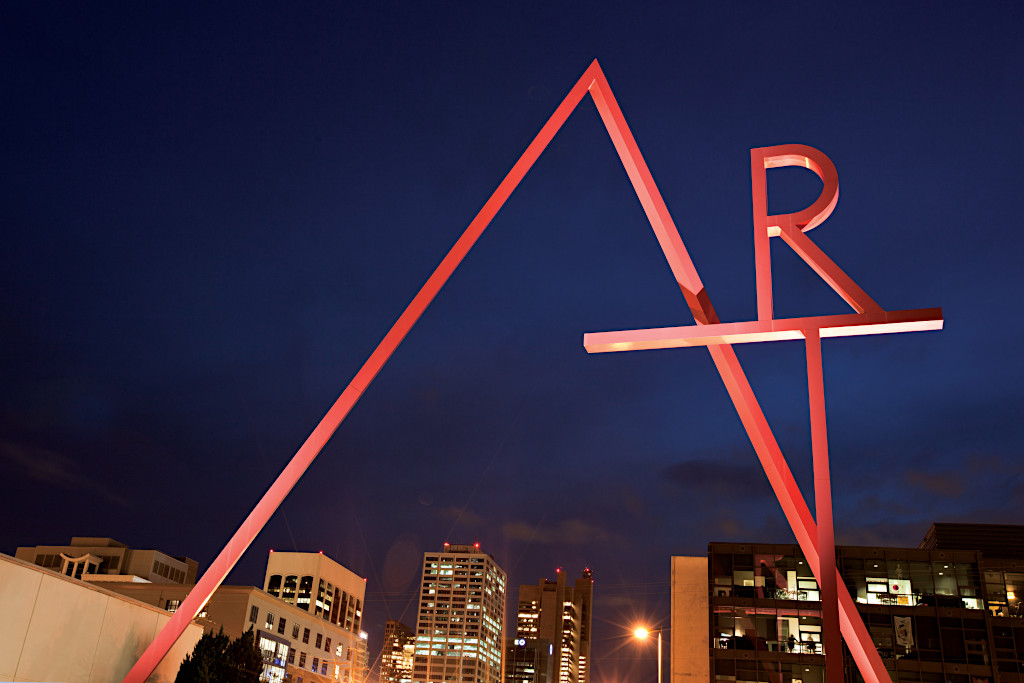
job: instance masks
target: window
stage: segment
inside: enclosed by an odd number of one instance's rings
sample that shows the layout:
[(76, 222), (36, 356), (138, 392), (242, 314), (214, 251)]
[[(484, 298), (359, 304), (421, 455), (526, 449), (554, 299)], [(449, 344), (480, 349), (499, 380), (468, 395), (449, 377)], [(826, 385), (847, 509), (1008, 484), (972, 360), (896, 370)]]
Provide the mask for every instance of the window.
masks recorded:
[(250, 610), (249, 621), (252, 623), (256, 623), (258, 616), (258, 608), (256, 605), (252, 605)]
[(318, 657), (314, 657), (312, 661), (312, 665), (311, 669), (314, 673), (315, 672), (319, 669), (319, 659)]
[(295, 651), (294, 649), (290, 649), (288, 655), (288, 660), (287, 660), (289, 664), (294, 664), (295, 660)]
[(319, 633), (316, 635), (315, 646), (318, 650), (321, 646), (322, 642), (322, 634)]
[(265, 628), (272, 629), (274, 625), (274, 620), (275, 618), (273, 613), (268, 612), (266, 617)]
[(172, 613), (176, 612), (180, 605), (181, 601), (178, 599), (168, 599), (166, 602), (166, 610)]
[(286, 626), (286, 618), (283, 617), (278, 620), (278, 626), (277, 630), (279, 634), (284, 634)]
[(285, 577), (281, 594), (281, 598), (290, 603), (294, 603), (296, 593), (298, 577), (295, 575), (290, 575)]
[(304, 643), (308, 643), (309, 641), (310, 633), (310, 629), (306, 627), (303, 631), (302, 642)]
[(306, 652), (301, 652), (299, 658), (299, 667), (304, 667), (306, 663)]
[(311, 599), (313, 583), (313, 577), (308, 575), (302, 577), (299, 582), (299, 587), (296, 601), (296, 605), (301, 608), (308, 611)]
[(292, 634), (292, 638), (294, 639), (298, 638), (299, 634), (299, 625), (297, 624), (293, 626)]
[(322, 676), (327, 674), (327, 669), (328, 665), (326, 661), (325, 660), (322, 664), (321, 668), (321, 672)]
[(319, 581), (314, 613), (319, 616), (323, 614), (324, 608), (325, 583), (322, 578)]
[(331, 650), (331, 643), (332, 639), (329, 637), (327, 637), (325, 643), (324, 647), (325, 651), (330, 652)]
[(267, 588), (268, 593), (276, 597), (280, 595), (282, 576), (278, 574), (279, 575), (273, 575), (269, 578)]

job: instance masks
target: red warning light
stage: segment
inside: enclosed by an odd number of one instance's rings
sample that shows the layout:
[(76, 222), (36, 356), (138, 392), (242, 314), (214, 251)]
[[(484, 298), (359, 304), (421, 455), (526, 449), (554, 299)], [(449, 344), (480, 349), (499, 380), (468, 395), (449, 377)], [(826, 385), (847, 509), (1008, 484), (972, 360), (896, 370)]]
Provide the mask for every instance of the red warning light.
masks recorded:
[(479, 549), (480, 545), (478, 541), (477, 543), (474, 544), (474, 547), (477, 549)]

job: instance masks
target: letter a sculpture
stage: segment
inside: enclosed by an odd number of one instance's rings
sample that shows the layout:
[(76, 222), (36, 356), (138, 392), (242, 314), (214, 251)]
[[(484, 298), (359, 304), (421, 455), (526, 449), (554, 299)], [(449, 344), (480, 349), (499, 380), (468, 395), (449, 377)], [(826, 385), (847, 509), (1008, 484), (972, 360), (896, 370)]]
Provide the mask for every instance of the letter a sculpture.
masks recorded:
[[(822, 152), (802, 144), (752, 149), (751, 159), (758, 321), (721, 324), (659, 191), (596, 59), (579, 79), (359, 371), (124, 679), (127, 683), (143, 683), (215, 591), (317, 455), (587, 92), (591, 95), (695, 321), (695, 326), (585, 334), (584, 347), (591, 353), (706, 345), (798, 542), (820, 586), (827, 681), (837, 683), (843, 680), (841, 637), (867, 683), (891, 683), (891, 679), (836, 568), (821, 356), (821, 338), (942, 329), (941, 309), (886, 312), (804, 234), (828, 218), (839, 198), (836, 168)], [(733, 350), (732, 344), (802, 339), (806, 344), (816, 515), (811, 514)], [(855, 309), (854, 314), (788, 319), (773, 318), (769, 239), (779, 236)], [(824, 182), (822, 193), (813, 205), (799, 213), (767, 216), (766, 171), (770, 168), (801, 165), (815, 172)]]

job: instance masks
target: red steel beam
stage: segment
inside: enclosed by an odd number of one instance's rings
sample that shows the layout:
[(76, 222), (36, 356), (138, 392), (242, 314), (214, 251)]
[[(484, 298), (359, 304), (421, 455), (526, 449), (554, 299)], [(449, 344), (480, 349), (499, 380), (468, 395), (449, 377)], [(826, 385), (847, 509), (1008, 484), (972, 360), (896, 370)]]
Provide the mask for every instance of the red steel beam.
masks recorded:
[(598, 69), (596, 59), (576, 83), (460, 237), (339, 397), (187, 596), (181, 605), (124, 678), (124, 683), (143, 683), (153, 671), (190, 622), (195, 618), (316, 457), (488, 225), (584, 96)]
[(821, 338), (860, 336), (908, 332), (941, 330), (943, 325), (942, 309), (935, 308), (901, 311), (884, 311), (880, 313), (859, 313), (784, 319), (778, 319), (660, 328), (589, 333), (584, 334), (583, 343), (588, 353), (599, 353), (762, 342), (802, 340), (808, 331), (817, 331)]
[(814, 330), (805, 333), (805, 347), (808, 382), (809, 410), (811, 433), (814, 488), (816, 509), (815, 518), (817, 525), (817, 543), (819, 555), (819, 585), (822, 610), (822, 638), (826, 660), (826, 681), (831, 683), (844, 680), (838, 604), (832, 500), (829, 465), (825, 398), (820, 334)]

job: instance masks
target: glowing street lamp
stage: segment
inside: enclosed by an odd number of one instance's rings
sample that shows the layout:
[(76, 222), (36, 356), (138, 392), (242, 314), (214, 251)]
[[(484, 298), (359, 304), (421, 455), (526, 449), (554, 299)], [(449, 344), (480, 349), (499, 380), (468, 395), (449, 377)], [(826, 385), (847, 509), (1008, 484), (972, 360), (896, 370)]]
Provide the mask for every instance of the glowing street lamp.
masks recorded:
[(657, 656), (657, 683), (662, 683), (662, 628), (652, 630), (642, 626), (635, 628), (633, 636), (639, 640), (646, 640), (651, 634), (656, 632), (658, 637)]

